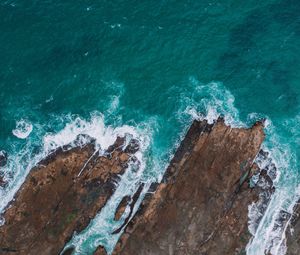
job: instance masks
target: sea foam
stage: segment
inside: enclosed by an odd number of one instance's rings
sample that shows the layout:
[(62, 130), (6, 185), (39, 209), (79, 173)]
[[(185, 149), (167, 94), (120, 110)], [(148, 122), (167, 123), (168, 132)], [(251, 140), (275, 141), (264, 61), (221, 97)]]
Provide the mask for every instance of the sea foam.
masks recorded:
[[(190, 77), (190, 81), (196, 89), (193, 92), (193, 97), (182, 96), (182, 105), (186, 107), (182, 112), (182, 106), (181, 108), (178, 115), (187, 114), (193, 119), (201, 120), (206, 119), (210, 124), (220, 116), (225, 117), (225, 123), (233, 127), (246, 127), (254, 123), (255, 121), (264, 119), (266, 138), (262, 145), (262, 149), (268, 152), (270, 161), (266, 162), (259, 162), (259, 157), (254, 160), (263, 168), (270, 168), (274, 167), (259, 164), (275, 164), (277, 170), (275, 179), (273, 181), (276, 190), (267, 206), (265, 213), (261, 216), (256, 203), (249, 205), (249, 231), (253, 236), (249, 242), (246, 249), (247, 255), (253, 255), (264, 254), (266, 251), (273, 255), (283, 255), (287, 252), (286, 241), (286, 232), (293, 213), (293, 209), (299, 198), (299, 186), (297, 170), (298, 166), (296, 153), (292, 148), (297, 148), (298, 140), (294, 137), (298, 137), (298, 131), (297, 127), (300, 127), (300, 117), (293, 118), (282, 123), (275, 125), (269, 117), (262, 114), (252, 113), (249, 114), (247, 120), (243, 121), (240, 118), (238, 109), (234, 105), (235, 99), (233, 95), (224, 87), (222, 83), (214, 82), (207, 84), (200, 83), (195, 77)], [(291, 139), (286, 139), (278, 134), (284, 133), (291, 132)], [(286, 127), (291, 130), (285, 131)], [(199, 101), (198, 97), (202, 97)]]
[[(109, 146), (113, 144), (118, 136), (123, 137), (129, 136), (138, 140), (141, 144), (145, 145), (149, 143), (147, 137), (143, 135), (141, 130), (137, 127), (133, 127), (128, 125), (124, 125), (119, 127), (115, 127), (105, 124), (104, 116), (100, 113), (94, 112), (89, 119), (84, 119), (79, 117), (67, 118), (70, 119), (63, 129), (56, 133), (46, 133), (43, 138), (38, 152), (34, 152), (34, 146), (29, 140), (24, 147), (15, 154), (10, 156), (10, 160), (3, 170), (5, 177), (8, 181), (8, 186), (4, 189), (0, 189), (0, 211), (1, 213), (4, 209), (13, 198), (15, 194), (25, 180), (26, 177), (29, 171), (34, 167), (43, 159), (57, 149), (66, 145), (70, 148), (78, 145), (78, 141), (75, 143), (76, 138), (80, 135), (87, 135), (95, 139), (97, 150), (101, 151), (105, 151)], [(80, 136), (82, 145), (86, 144), (89, 140), (85, 140), (85, 136)]]
[(32, 131), (33, 130), (33, 126), (29, 121), (22, 119), (16, 122), (16, 128), (12, 131), (13, 135), (21, 139), (24, 139), (28, 137)]

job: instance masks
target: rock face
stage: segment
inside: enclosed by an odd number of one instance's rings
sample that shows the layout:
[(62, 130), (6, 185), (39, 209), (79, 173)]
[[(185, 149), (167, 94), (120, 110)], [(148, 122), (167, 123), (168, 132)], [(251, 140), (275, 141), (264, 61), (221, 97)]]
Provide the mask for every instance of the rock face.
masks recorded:
[[(300, 247), (300, 201), (297, 202), (299, 203), (295, 206), (294, 211), (294, 213), (292, 217), (288, 228), (287, 235), (287, 255), (299, 255)], [(288, 220), (291, 217), (287, 217)]]
[[(0, 169), (6, 165), (7, 163), (7, 154), (4, 150), (0, 150)], [(3, 172), (0, 171), (0, 187), (4, 187), (6, 184), (5, 179), (4, 181), (3, 174), (4, 176)]]
[(0, 150), (0, 167), (2, 167), (6, 165), (7, 161), (7, 154), (4, 150)]
[(114, 220), (116, 221), (120, 220), (121, 217), (124, 213), (128, 204), (130, 201), (130, 196), (127, 196), (123, 197), (123, 198), (118, 206), (116, 211), (115, 214)]
[[(249, 180), (252, 175), (258, 171), (257, 165), (253, 163), (255, 158), (259, 152), (264, 136), (262, 123), (256, 123), (251, 129), (237, 128), (232, 128), (224, 124), (223, 120), (219, 119), (216, 123), (211, 125), (204, 121), (200, 122), (196, 121), (192, 125), (177, 151), (166, 172), (163, 182), (157, 186), (155, 193), (146, 197), (139, 211), (127, 227), (115, 249), (114, 254), (133, 255), (163, 255), (167, 254), (174, 255), (222, 255), (245, 254), (245, 248), (251, 236), (248, 230), (248, 207), (252, 202), (260, 200), (261, 187), (250, 188)], [(261, 173), (258, 179), (262, 181), (268, 179), (266, 173)], [(269, 195), (272, 189), (271, 185), (268, 189)], [(266, 198), (265, 204), (269, 201)]]
[(113, 193), (115, 189), (115, 182), (119, 179), (119, 175), (123, 173), (131, 160), (136, 160), (133, 155), (138, 149), (138, 143), (134, 140), (125, 148), (125, 139), (118, 138), (114, 145), (109, 148), (104, 155), (100, 156), (95, 149), (93, 142), (83, 147), (78, 147), (67, 150), (60, 149), (56, 151), (46, 159), (41, 162), (30, 172), (25, 181), (16, 195), (14, 200), (7, 208), (3, 215), (6, 223), (0, 227), (0, 254), (37, 255), (48, 255), (59, 254), (62, 250), (66, 242), (70, 240), (74, 231), (80, 231), (84, 229), (95, 215), (105, 204), (108, 199)]

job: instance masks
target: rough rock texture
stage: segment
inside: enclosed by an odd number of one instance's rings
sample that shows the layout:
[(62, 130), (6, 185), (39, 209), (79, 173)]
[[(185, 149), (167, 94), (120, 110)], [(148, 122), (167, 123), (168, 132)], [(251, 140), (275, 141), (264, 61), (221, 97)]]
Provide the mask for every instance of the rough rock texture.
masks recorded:
[[(0, 150), (0, 169), (6, 165), (7, 163), (7, 154), (4, 150)], [(5, 187), (7, 183), (6, 182), (4, 179), (4, 174), (1, 170), (0, 172), (0, 187)]]
[(105, 249), (101, 246), (100, 245), (94, 254), (95, 255), (101, 255), (106, 254), (106, 253)]
[(130, 196), (127, 196), (123, 197), (123, 198), (118, 206), (116, 211), (115, 214), (114, 220), (116, 221), (120, 220), (121, 216), (123, 215), (130, 200)]
[(38, 166), (31, 170), (25, 181), (16, 195), (14, 200), (6, 210), (3, 215), (5, 219), (5, 224), (0, 227), (0, 254), (38, 255), (48, 255), (58, 254), (63, 248), (65, 244), (71, 237), (74, 231), (80, 231), (84, 229), (95, 215), (105, 204), (108, 199), (113, 193), (115, 189), (115, 182), (119, 179), (119, 175), (123, 173), (131, 160), (135, 160), (133, 155), (139, 147), (137, 141), (132, 141), (126, 149), (122, 147), (125, 143), (124, 139), (118, 138), (114, 145), (109, 148), (104, 156), (100, 156), (98, 152), (94, 150), (94, 146), (93, 142), (83, 147), (77, 147), (69, 150), (59, 149), (46, 159), (39, 163)]
[(0, 178), (0, 187), (5, 187), (6, 183), (4, 180), (4, 179), (1, 175)]
[[(259, 199), (260, 186), (251, 190), (249, 186), (249, 178), (258, 171), (257, 165), (252, 163), (260, 150), (261, 144), (264, 138), (263, 125), (258, 122), (251, 129), (237, 128), (232, 128), (224, 124), (223, 120), (219, 119), (215, 124), (210, 125), (205, 121), (200, 122), (195, 121), (191, 127), (176, 153), (168, 168), (162, 183), (157, 186), (155, 194), (147, 196), (141, 208), (135, 217), (128, 225), (118, 244), (115, 249), (114, 254), (134, 255), (196, 254), (207, 255), (245, 254), (245, 247), (251, 236), (248, 231), (248, 206)], [(258, 176), (260, 180), (267, 178), (262, 174)], [(267, 191), (271, 192), (270, 186)]]
[(4, 150), (0, 150), (0, 167), (2, 167), (6, 165), (7, 163), (7, 154)]
[(287, 235), (287, 255), (299, 255), (300, 251), (300, 201), (298, 201), (298, 202), (294, 209), (294, 213), (291, 219), (291, 220), (290, 224), (286, 233)]

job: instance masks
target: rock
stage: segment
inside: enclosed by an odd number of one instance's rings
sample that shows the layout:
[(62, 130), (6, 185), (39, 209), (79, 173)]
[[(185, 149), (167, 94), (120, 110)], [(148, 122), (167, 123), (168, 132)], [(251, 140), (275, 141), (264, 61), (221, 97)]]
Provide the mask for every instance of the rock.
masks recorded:
[(3, 150), (0, 150), (0, 167), (4, 167), (7, 163), (7, 152)]
[(72, 255), (72, 253), (73, 253), (75, 249), (73, 247), (69, 247), (71, 248), (68, 248), (65, 250), (64, 251), (61, 255)]
[[(124, 173), (131, 158), (123, 147), (125, 139), (118, 138), (116, 142), (104, 156), (100, 156), (94, 149), (93, 141), (85, 146), (80, 142), (80, 146), (68, 150), (62, 149), (57, 150), (31, 170), (22, 186), (15, 196), (14, 200), (6, 209), (3, 215), (6, 223), (0, 227), (0, 253), (24, 255), (35, 255), (39, 254), (48, 255), (59, 254), (62, 250), (64, 246), (71, 238), (74, 231), (82, 231), (96, 214), (105, 204), (115, 190), (116, 187), (115, 182), (119, 179), (119, 175)], [(64, 254), (72, 254), (72, 248), (64, 252)], [(127, 158), (121, 162), (120, 158)]]
[(139, 148), (139, 144), (138, 140), (134, 139), (131, 139), (128, 145), (125, 150), (125, 152), (133, 154), (133, 153), (137, 152)]
[(123, 197), (123, 198), (118, 206), (116, 211), (115, 214), (114, 220), (116, 221), (120, 220), (120, 219), (125, 211), (128, 204), (131, 198), (130, 196), (127, 196)]
[(106, 254), (106, 250), (103, 248), (105, 247), (99, 246), (97, 250), (95, 251), (94, 255), (105, 255)]
[(295, 206), (293, 215), (290, 217), (287, 219), (291, 221), (286, 223), (289, 224), (288, 229), (286, 233), (287, 239), (287, 255), (299, 255), (300, 247), (300, 201), (298, 201), (298, 202)]
[[(112, 254), (133, 255), (160, 255), (171, 254), (178, 255), (195, 254), (223, 255), (244, 254), (246, 245), (251, 236), (248, 230), (248, 206), (255, 201), (259, 201), (259, 194), (261, 187), (250, 188), (249, 180), (254, 173), (259, 174), (259, 170), (253, 162), (260, 149), (264, 136), (262, 123), (258, 122), (251, 128), (232, 128), (224, 124), (224, 120), (220, 119), (211, 125), (204, 121), (194, 121), (171, 162), (161, 183), (153, 185), (151, 189), (156, 189), (154, 195), (147, 195), (138, 212), (127, 226)], [(269, 177), (264, 172), (259, 175), (260, 181), (267, 180), (268, 184), (272, 186)], [(271, 186), (265, 189), (271, 192)]]
[(3, 176), (0, 176), (0, 187), (5, 187), (7, 183), (5, 182), (7, 181), (5, 181)]

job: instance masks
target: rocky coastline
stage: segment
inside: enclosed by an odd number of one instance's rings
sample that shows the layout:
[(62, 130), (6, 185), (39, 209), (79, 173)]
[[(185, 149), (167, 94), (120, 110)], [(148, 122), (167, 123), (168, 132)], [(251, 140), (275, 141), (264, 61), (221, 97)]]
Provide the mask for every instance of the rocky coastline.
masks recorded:
[[(261, 161), (268, 160), (268, 153), (260, 149), (265, 136), (262, 122), (258, 122), (249, 128), (233, 128), (225, 124), (224, 119), (220, 118), (210, 125), (206, 120), (193, 122), (165, 172), (162, 182), (152, 184), (137, 213), (133, 216), (133, 208), (145, 185), (140, 185), (135, 194), (123, 198), (115, 213), (115, 220), (124, 219), (122, 225), (110, 234), (122, 234), (112, 254), (133, 255), (161, 255), (165, 254), (176, 255), (219, 255), (246, 254), (245, 249), (252, 236), (249, 230), (249, 224), (254, 231), (262, 216), (258, 216), (255, 222), (249, 222), (248, 216), (249, 210), (255, 210), (259, 215), (263, 215), (274, 191), (273, 182), (276, 176), (276, 168), (274, 163), (262, 168)], [(4, 213), (5, 224), (0, 227), (0, 254), (45, 255), (60, 254), (74, 232), (83, 230), (107, 202), (115, 190), (115, 184), (131, 162), (137, 160), (134, 155), (139, 149), (138, 141), (132, 139), (129, 143), (125, 143), (125, 138), (119, 138), (103, 155), (96, 152), (93, 139), (88, 144), (69, 149), (63, 148), (57, 150), (31, 170), (25, 181), (13, 200)], [(300, 221), (295, 216), (291, 223), (297, 238), (288, 236), (288, 246), (292, 247), (288, 254), (294, 255), (299, 246)], [(95, 255), (108, 254), (102, 246), (95, 251)], [(63, 255), (71, 255), (74, 249), (70, 248), (63, 252)], [(295, 215), (300, 214), (300, 209), (298, 208)]]
[(3, 215), (5, 222), (0, 228), (0, 254), (18, 254), (22, 255), (39, 254), (60, 254), (66, 244), (71, 238), (74, 231), (82, 231), (105, 204), (116, 188), (116, 183), (127, 168), (130, 161), (137, 160), (133, 154), (139, 149), (137, 140), (127, 143), (124, 138), (118, 138), (112, 146), (102, 154), (95, 150), (94, 141), (90, 139), (90, 143), (70, 149), (66, 148), (58, 149), (32, 169), (12, 202), (6, 209)]
[[(147, 197), (136, 216), (128, 225), (115, 249), (114, 254), (150, 254), (244, 254), (246, 246), (251, 237), (248, 228), (248, 206), (259, 199), (259, 194), (263, 191), (258, 186), (250, 189), (250, 179), (253, 174), (258, 174), (261, 182), (269, 178), (266, 173), (259, 170), (254, 160), (260, 152), (260, 148), (264, 138), (263, 124), (259, 122), (249, 129), (239, 128), (231, 128), (225, 124), (221, 118), (213, 124), (209, 124), (205, 121), (200, 122), (196, 121), (192, 125), (177, 151), (166, 172), (163, 182), (158, 185), (154, 194)], [(265, 192), (272, 193), (272, 186), (269, 186)]]

